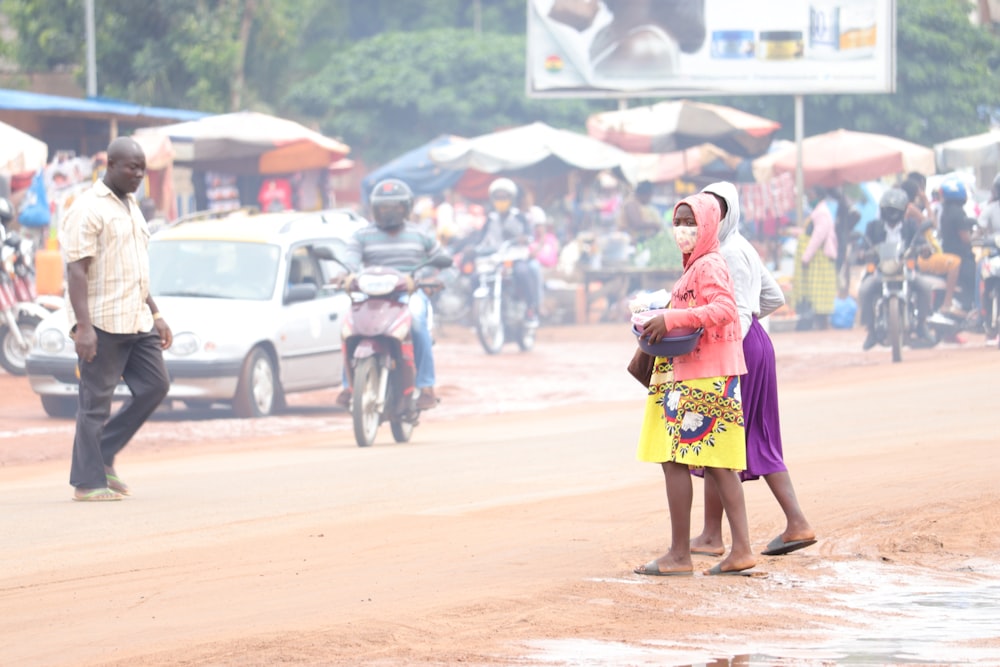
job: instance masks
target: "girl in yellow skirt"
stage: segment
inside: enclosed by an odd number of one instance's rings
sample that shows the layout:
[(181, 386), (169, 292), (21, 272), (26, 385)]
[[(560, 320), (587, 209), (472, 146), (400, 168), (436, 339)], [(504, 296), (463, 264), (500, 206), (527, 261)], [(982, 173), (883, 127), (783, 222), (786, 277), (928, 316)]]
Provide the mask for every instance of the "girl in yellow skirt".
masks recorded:
[(745, 503), (738, 472), (746, 468), (745, 438), (739, 377), (746, 373), (738, 316), (728, 266), (719, 251), (720, 206), (711, 194), (699, 194), (683, 199), (674, 209), (673, 232), (684, 259), (684, 272), (672, 289), (670, 309), (637, 314), (633, 321), (650, 344), (656, 345), (671, 329), (703, 327), (703, 333), (692, 352), (674, 357), (657, 357), (651, 380), (637, 453), (638, 460), (659, 463), (664, 474), (671, 525), (671, 546), (665, 554), (633, 570), (639, 574), (666, 576), (693, 574), (690, 546), (692, 487), (690, 468), (701, 468), (717, 483), (732, 535), (732, 549), (720, 563), (703, 574), (712, 575), (744, 573), (756, 564), (750, 543)]

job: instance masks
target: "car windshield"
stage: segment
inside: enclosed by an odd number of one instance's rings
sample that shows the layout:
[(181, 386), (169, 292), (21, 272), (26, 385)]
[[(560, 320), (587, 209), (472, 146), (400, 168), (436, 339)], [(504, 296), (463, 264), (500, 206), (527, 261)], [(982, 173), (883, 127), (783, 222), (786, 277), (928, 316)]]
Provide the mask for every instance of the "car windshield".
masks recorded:
[(259, 243), (213, 240), (163, 240), (150, 243), (150, 291), (153, 296), (183, 296), (225, 299), (269, 300), (274, 292), (280, 249), (277, 245)]

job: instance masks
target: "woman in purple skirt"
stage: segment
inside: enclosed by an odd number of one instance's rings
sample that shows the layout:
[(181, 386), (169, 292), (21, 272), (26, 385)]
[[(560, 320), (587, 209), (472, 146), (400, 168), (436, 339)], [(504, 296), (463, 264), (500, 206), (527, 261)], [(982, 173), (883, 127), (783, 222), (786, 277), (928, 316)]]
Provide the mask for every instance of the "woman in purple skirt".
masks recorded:
[[(743, 347), (748, 373), (740, 378), (746, 431), (747, 469), (739, 474), (743, 481), (764, 478), (786, 517), (786, 529), (773, 539), (761, 553), (765, 555), (781, 555), (815, 544), (817, 536), (799, 506), (787, 468), (783, 460), (774, 351), (771, 339), (758, 320), (784, 304), (783, 293), (753, 247), (738, 231), (740, 211), (737, 189), (730, 182), (719, 182), (706, 187), (703, 191), (715, 195), (722, 208), (723, 218), (719, 229), (720, 251), (726, 260), (734, 283), (735, 298), (743, 334)], [(718, 491), (710, 479), (706, 477), (704, 492), (705, 517), (703, 532), (691, 541), (691, 553), (721, 557), (725, 551), (722, 539), (722, 506)]]

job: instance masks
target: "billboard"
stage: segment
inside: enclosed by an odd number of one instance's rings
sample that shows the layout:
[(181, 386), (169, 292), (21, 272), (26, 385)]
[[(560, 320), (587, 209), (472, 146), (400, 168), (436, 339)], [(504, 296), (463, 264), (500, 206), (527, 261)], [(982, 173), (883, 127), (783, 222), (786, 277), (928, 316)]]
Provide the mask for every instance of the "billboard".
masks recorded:
[(892, 93), (895, 87), (895, 0), (528, 0), (527, 35), (527, 94), (531, 97), (635, 97), (775, 94)]

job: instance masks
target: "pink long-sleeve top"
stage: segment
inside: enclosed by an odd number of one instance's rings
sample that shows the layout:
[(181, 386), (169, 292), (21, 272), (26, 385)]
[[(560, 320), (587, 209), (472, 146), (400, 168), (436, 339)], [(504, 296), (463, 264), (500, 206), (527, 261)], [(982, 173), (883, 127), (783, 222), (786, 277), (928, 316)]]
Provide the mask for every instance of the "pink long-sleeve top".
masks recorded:
[(698, 225), (698, 235), (694, 250), (685, 258), (684, 271), (672, 289), (671, 307), (662, 313), (668, 329), (687, 327), (703, 327), (704, 331), (696, 347), (691, 353), (673, 358), (675, 380), (683, 380), (721, 376), (744, 375), (747, 371), (743, 353), (741, 330), (732, 282), (726, 261), (719, 251), (720, 207), (712, 195), (702, 193), (685, 198), (677, 205), (686, 204), (691, 207)]
[(808, 263), (821, 247), (825, 256), (831, 259), (837, 259), (837, 240), (834, 219), (828, 203), (825, 199), (817, 205), (810, 217), (813, 224), (813, 230), (808, 244), (802, 255), (802, 261)]

